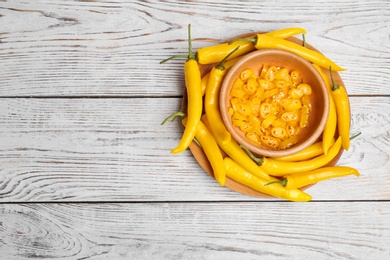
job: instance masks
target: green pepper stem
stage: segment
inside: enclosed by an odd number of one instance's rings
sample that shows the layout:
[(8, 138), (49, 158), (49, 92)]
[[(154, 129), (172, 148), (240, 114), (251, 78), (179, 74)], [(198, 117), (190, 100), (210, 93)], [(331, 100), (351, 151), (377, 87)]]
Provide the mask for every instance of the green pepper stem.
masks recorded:
[(234, 43), (234, 42), (241, 41), (248, 41), (252, 42), (253, 45), (256, 45), (257, 41), (258, 41), (257, 36), (256, 34), (255, 36), (246, 38), (238, 38), (233, 40), (228, 43), (228, 45), (230, 45)]
[(306, 43), (305, 34), (302, 34), (303, 47), (306, 47)]
[(174, 55), (168, 58), (161, 61), (160, 60), (160, 64), (162, 64), (170, 60), (177, 58), (187, 58), (188, 56), (184, 54), (180, 55), (180, 54), (178, 55)]
[(253, 153), (247, 148), (242, 145), (239, 146), (249, 155), (249, 157), (255, 162), (256, 162), (257, 165), (261, 166), (263, 164), (264, 160), (264, 158), (260, 157), (260, 158), (253, 155)]
[(179, 111), (172, 114), (165, 119), (161, 124), (161, 125), (165, 124), (168, 120), (172, 118), (171, 122), (172, 121), (173, 122), (178, 116), (183, 117), (183, 118), (187, 116), (183, 111), (187, 108), (188, 103), (186, 102), (181, 108)]
[(202, 146), (199, 141), (195, 138), (194, 137), (193, 142), (199, 146), (201, 149), (202, 147)]
[(187, 58), (187, 60), (192, 60), (190, 59), (197, 60), (197, 53), (194, 54), (193, 51), (192, 47), (191, 30), (191, 24), (189, 24), (188, 27), (188, 55), (182, 54), (174, 55), (168, 58), (161, 61), (160, 60), (160, 64), (162, 64), (170, 60), (177, 58)]
[(239, 46), (237, 46), (237, 47), (221, 60), (219, 64), (215, 66), (215, 68), (221, 70), (221, 71), (225, 70), (225, 68), (224, 64), (229, 57), (236, 51), (241, 47)]
[(266, 186), (274, 184), (280, 184), (284, 187), (286, 187), (286, 186), (288, 182), (287, 178), (283, 178), (282, 180), (270, 182), (263, 185)]
[(191, 31), (191, 24), (188, 24), (188, 50), (189, 48), (188, 60), (193, 59), (195, 59), (195, 57), (193, 53), (192, 46)]
[(351, 137), (350, 136), (350, 140), (352, 140), (359, 136), (360, 134), (361, 136), (361, 132), (360, 132), (356, 134)]
[(172, 119), (171, 121), (173, 122), (176, 118), (177, 117), (185, 117), (186, 115), (186, 114), (180, 111), (178, 112), (176, 112), (172, 114), (166, 118), (165, 117), (164, 121), (160, 124), (163, 125), (170, 119)]
[(331, 66), (329, 67), (331, 80), (332, 82), (332, 87), (333, 85), (332, 90), (334, 91), (340, 88), (340, 86), (336, 84), (334, 80), (332, 71), (332, 67)]

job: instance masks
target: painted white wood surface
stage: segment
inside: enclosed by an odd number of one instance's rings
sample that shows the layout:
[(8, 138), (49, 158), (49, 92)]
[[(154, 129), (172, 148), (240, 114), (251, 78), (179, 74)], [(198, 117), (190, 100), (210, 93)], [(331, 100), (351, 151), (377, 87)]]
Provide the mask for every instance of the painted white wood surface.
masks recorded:
[[(160, 124), (165, 117), (178, 109), (179, 98), (76, 99), (39, 99), (14, 98), (0, 100), (0, 129), (2, 133), (2, 142), (0, 162), (2, 166), (0, 202), (15, 202), (32, 201), (37, 202), (54, 201), (163, 201), (250, 200), (254, 198), (238, 195), (219, 185), (202, 170), (188, 150), (180, 155), (171, 155), (169, 151), (176, 146), (182, 132), (179, 122)], [(355, 166), (361, 173), (361, 178), (351, 177), (323, 182), (309, 189), (315, 200), (390, 200), (389, 159), (390, 104), (387, 97), (364, 98), (351, 96), (351, 108), (353, 112), (352, 133), (362, 132), (361, 136), (353, 140), (349, 151), (344, 152), (339, 164)]]
[(3, 221), (0, 227), (3, 233), (7, 238), (2, 241), (2, 259), (32, 259), (36, 258), (57, 259), (233, 259), (363, 259), (366, 255), (376, 259), (388, 259), (390, 255), (388, 245), (390, 241), (390, 229), (388, 222), (390, 215), (390, 207), (383, 207), (378, 203), (355, 202), (348, 204), (323, 202), (301, 204), (295, 203), (274, 202), (270, 203), (242, 202), (223, 203), (214, 202), (210, 203), (180, 203), (100, 204), (28, 204), (4, 205), (0, 210)]
[[(387, 0), (371, 1), (167, 1), (74, 1), (68, 0), (0, 1), (0, 259), (314, 259), (390, 259), (390, 225), (390, 91), (388, 86), (390, 70), (390, 5)], [(351, 177), (323, 182), (307, 190), (315, 199), (309, 203), (291, 203), (278, 200), (248, 197), (221, 187), (201, 169), (189, 151), (176, 156), (168, 154), (180, 138), (181, 128), (178, 122), (160, 125), (161, 120), (179, 108), (183, 90), (182, 59), (161, 65), (159, 61), (173, 54), (187, 52), (186, 27), (190, 22), (195, 48), (213, 44), (243, 33), (272, 30), (287, 27), (304, 27), (308, 32), (306, 40), (348, 70), (341, 75), (351, 97), (352, 119), (352, 133), (363, 132), (353, 143), (349, 152), (344, 153), (338, 164), (355, 166), (361, 173), (361, 178)]]

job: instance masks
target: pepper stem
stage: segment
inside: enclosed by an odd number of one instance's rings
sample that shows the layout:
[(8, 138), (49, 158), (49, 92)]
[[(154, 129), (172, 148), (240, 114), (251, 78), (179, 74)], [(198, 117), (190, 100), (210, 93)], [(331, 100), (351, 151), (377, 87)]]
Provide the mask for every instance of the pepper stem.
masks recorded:
[(165, 117), (164, 121), (160, 124), (163, 125), (170, 119), (172, 119), (171, 121), (173, 122), (176, 118), (177, 117), (185, 117), (186, 115), (186, 114), (180, 111), (178, 112), (176, 112), (172, 114), (166, 118)]
[(238, 38), (233, 40), (228, 43), (228, 45), (230, 45), (234, 43), (234, 42), (241, 41), (249, 41), (253, 43), (253, 45), (256, 45), (257, 41), (257, 35), (254, 35), (256, 36), (245, 38)]
[(177, 58), (187, 58), (188, 56), (184, 54), (180, 55), (180, 54), (178, 55), (174, 55), (168, 58), (161, 61), (160, 60), (160, 64), (162, 64), (170, 60)]
[(193, 59), (195, 59), (195, 57), (193, 53), (192, 46), (191, 31), (191, 24), (188, 24), (188, 50), (189, 48), (188, 60)]
[(303, 47), (306, 47), (306, 43), (305, 34), (302, 34)]
[(332, 71), (332, 67), (330, 65), (329, 69), (330, 71), (330, 75), (332, 83), (333, 88), (331, 89), (334, 91), (340, 88), (340, 86), (336, 84), (334, 80)]
[(253, 153), (247, 148), (242, 145), (239, 146), (249, 155), (249, 157), (255, 162), (256, 162), (257, 165), (261, 166), (263, 164), (264, 160), (264, 158), (260, 157), (260, 158), (253, 155)]
[(266, 186), (274, 184), (280, 184), (284, 187), (286, 186), (288, 182), (287, 178), (283, 178), (282, 180), (270, 182), (263, 185)]
[(182, 54), (174, 55), (168, 58), (161, 61), (160, 60), (160, 64), (162, 64), (170, 60), (177, 58), (187, 58), (187, 60), (192, 60), (190, 59), (197, 60), (197, 55), (193, 53), (192, 45), (191, 32), (191, 26), (189, 23), (188, 28), (188, 55)]
[(225, 67), (224, 64), (229, 57), (236, 51), (241, 47), (239, 46), (238, 46), (226, 56), (221, 60), (219, 64), (215, 66), (215, 68), (223, 71), (224, 69), (225, 71)]
[(177, 117), (183, 117), (183, 118), (187, 116), (183, 111), (187, 108), (187, 104), (189, 103), (185, 103), (181, 109), (179, 111), (172, 114), (166, 118), (164, 120), (161, 124), (162, 125), (166, 123), (169, 119), (173, 119), (171, 121), (173, 122), (176, 118)]
[(358, 133), (350, 137), (350, 140), (352, 140), (362, 134), (361, 133), (361, 132)]

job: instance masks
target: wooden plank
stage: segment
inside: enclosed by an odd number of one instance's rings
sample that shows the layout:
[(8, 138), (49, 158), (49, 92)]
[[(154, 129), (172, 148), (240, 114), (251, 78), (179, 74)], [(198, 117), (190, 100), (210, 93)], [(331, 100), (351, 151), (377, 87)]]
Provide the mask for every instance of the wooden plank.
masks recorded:
[(377, 203), (359, 202), (352, 203), (332, 202), (302, 203), (265, 202), (259, 203), (237, 202), (235, 203), (180, 203), (94, 204), (36, 204), (0, 205), (0, 249), (4, 259), (89, 259), (241, 259), (388, 259), (390, 255), (390, 222), (390, 206), (388, 202)]
[[(43, 0), (34, 2), (22, 1), (9, 1), (0, 3), (0, 57), (1, 61), (0, 78), (0, 96), (16, 96), (20, 97), (37, 96), (177, 96), (183, 93), (182, 61), (176, 61), (160, 66), (159, 61), (173, 54), (187, 52), (187, 22), (192, 24), (195, 49), (217, 43), (237, 35), (250, 32), (264, 31), (289, 27), (302, 27), (308, 29), (307, 41), (348, 70), (342, 74), (351, 94), (358, 95), (390, 94), (386, 79), (390, 72), (389, 60), (388, 31), (389, 25), (388, 4), (386, 0), (372, 2), (351, 0), (338, 2), (304, 3), (300, 1), (276, 1), (253, 4), (238, 3), (218, 4), (214, 1), (202, 1), (183, 3), (179, 1), (162, 2), (158, 1), (141, 2), (137, 1), (120, 1), (100, 3), (100, 1), (52, 1)], [(285, 15), (287, 10), (294, 15)]]
[[(202, 170), (189, 151), (173, 156), (169, 152), (179, 141), (182, 129), (178, 121), (161, 126), (160, 123), (166, 116), (179, 109), (180, 99), (171, 98), (95, 99), (33, 99), (14, 98), (0, 100), (0, 150), (0, 202), (51, 201), (177, 201), (252, 200), (252, 197), (243, 196), (220, 186)], [(317, 200), (390, 200), (390, 181), (389, 141), (388, 134), (390, 130), (389, 101), (388, 97), (351, 97), (352, 115), (352, 133), (362, 132), (361, 136), (352, 141), (350, 151), (344, 153), (339, 163), (356, 167), (361, 173), (361, 178), (349, 177), (327, 181), (310, 188), (308, 192)]]

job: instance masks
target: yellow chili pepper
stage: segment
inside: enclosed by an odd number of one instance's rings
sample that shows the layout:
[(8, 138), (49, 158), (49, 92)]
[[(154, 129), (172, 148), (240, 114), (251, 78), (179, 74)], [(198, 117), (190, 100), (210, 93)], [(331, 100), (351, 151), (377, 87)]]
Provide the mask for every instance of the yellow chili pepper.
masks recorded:
[(205, 74), (201, 79), (201, 82), (202, 96), (205, 94), (208, 80), (209, 79), (210, 73)]
[(245, 151), (241, 149), (237, 142), (233, 139), (225, 143), (219, 136), (214, 134), (211, 129), (209, 123), (208, 115), (206, 114), (202, 116), (202, 121), (210, 131), (213, 135), (219, 146), (223, 151), (235, 161), (252, 174), (267, 180), (270, 178), (267, 172), (266, 172), (253, 161)]
[(322, 141), (324, 154), (327, 154), (329, 148), (330, 148), (332, 140), (334, 137), (336, 131), (337, 123), (337, 114), (335, 104), (333, 98), (331, 94), (331, 87), (330, 83), (328, 79), (319, 66), (315, 64), (312, 64), (319, 73), (323, 79), (328, 89), (329, 97), (329, 113), (328, 117), (323, 133), (323, 139)]
[(341, 138), (339, 137), (329, 150), (327, 154), (323, 154), (312, 159), (307, 160), (303, 161), (298, 161), (296, 162), (276, 160), (269, 158), (261, 157), (263, 158), (257, 158), (252, 155), (247, 151), (252, 159), (266, 171), (269, 175), (274, 176), (283, 176), (287, 174), (291, 174), (308, 171), (314, 170), (324, 166), (334, 159), (338, 153), (341, 147)]
[(271, 182), (266, 184), (267, 186), (271, 184), (281, 184), (285, 187), (291, 189), (296, 189), (325, 180), (333, 178), (337, 178), (352, 175), (360, 176), (360, 173), (355, 169), (351, 167), (343, 166), (332, 166), (330, 167), (323, 167), (312, 171), (292, 174), (285, 175), (282, 180), (274, 181), (276, 182)]
[[(209, 72), (203, 76), (201, 82), (202, 94), (204, 95), (206, 91), (206, 88), (210, 74), (210, 72)], [(242, 57), (240, 56), (226, 61), (224, 65), (226, 72)]]
[[(245, 38), (237, 39), (237, 41), (248, 41), (252, 42), (257, 49), (263, 49), (274, 48), (289, 51), (294, 53), (306, 59), (311, 62), (320, 66), (324, 68), (329, 68), (331, 65), (333, 69), (339, 71), (346, 70), (339, 66), (322, 54), (316, 51), (312, 50), (300, 45), (290, 41), (284, 39), (273, 37), (263, 34), (258, 34), (251, 38)], [(234, 41), (231, 42), (234, 44)]]
[[(257, 49), (250, 42), (246, 41), (236, 41), (232, 44), (225, 43), (204, 47), (197, 50), (197, 59), (200, 64), (208, 64), (217, 63), (221, 61), (226, 55), (239, 46), (240, 48), (235, 54), (230, 57), (230, 59), (243, 55)], [(287, 38), (297, 34), (306, 33), (305, 29), (299, 28), (285, 28), (287, 29), (277, 30), (265, 33), (265, 34), (269, 35), (273, 37), (283, 38)]]
[(190, 30), (190, 25), (188, 25), (188, 33), (189, 53), (188, 58), (184, 65), (185, 80), (186, 84), (187, 94), (187, 99), (188, 105), (187, 109), (188, 121), (181, 139), (177, 147), (171, 150), (171, 153), (174, 154), (180, 153), (187, 149), (194, 137), (202, 114), (202, 98), (201, 79), (201, 75), (198, 64), (193, 54), (192, 49)]
[(226, 73), (226, 70), (224, 66), (224, 62), (241, 47), (237, 47), (222, 60), (218, 65), (214, 66), (210, 72), (209, 78), (207, 83), (204, 103), (205, 111), (209, 120), (209, 123), (213, 134), (217, 136), (223, 140), (223, 142), (227, 142), (231, 139), (231, 135), (227, 130), (224, 123), (223, 123), (219, 109), (219, 94), (221, 85), (224, 77)]
[[(294, 162), (307, 160), (321, 155), (324, 154), (323, 146), (323, 142), (319, 141), (300, 151), (291, 155), (289, 155), (281, 157), (273, 157), (272, 159), (276, 160)], [(332, 146), (335, 141), (333, 137), (331, 140), (330, 146), (331, 144)]]
[(197, 57), (200, 64), (210, 64), (219, 62), (237, 47), (240, 47), (238, 51), (237, 51), (229, 58), (234, 58), (250, 52), (256, 49), (253, 45), (245, 41), (236, 41), (235, 43), (230, 45), (226, 43), (215, 45), (204, 47), (197, 50)]
[(283, 28), (285, 29), (281, 29), (272, 31), (265, 33), (265, 34), (269, 36), (274, 37), (285, 39), (293, 36), (299, 34), (306, 34), (306, 30), (302, 28)]
[[(268, 182), (268, 181), (262, 178), (256, 176), (247, 171), (230, 158), (226, 157), (224, 160), (225, 167), (227, 176), (235, 181), (255, 190), (272, 196), (297, 202), (302, 202), (309, 201), (313, 198), (310, 195), (298, 189), (289, 189), (284, 187), (280, 184), (265, 186)], [(277, 179), (273, 178), (271, 180), (275, 181)]]
[[(210, 163), (212, 167), (215, 178), (220, 185), (223, 186), (225, 185), (226, 177), (225, 167), (224, 165), (222, 153), (220, 151), (218, 145), (213, 136), (202, 122), (199, 122), (196, 132), (195, 136), (196, 140), (200, 143), (201, 147)], [(183, 118), (183, 125), (186, 125), (187, 121), (187, 118)]]
[(342, 145), (345, 150), (348, 150), (350, 146), (350, 107), (349, 100), (348, 96), (344, 87), (336, 84), (333, 78), (332, 67), (330, 67), (330, 72), (332, 83), (332, 89), (331, 94), (334, 100), (335, 105), (337, 113), (337, 119), (338, 131), (342, 141)]

